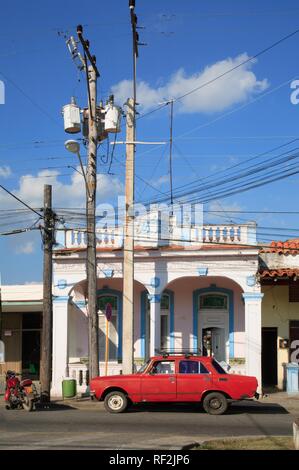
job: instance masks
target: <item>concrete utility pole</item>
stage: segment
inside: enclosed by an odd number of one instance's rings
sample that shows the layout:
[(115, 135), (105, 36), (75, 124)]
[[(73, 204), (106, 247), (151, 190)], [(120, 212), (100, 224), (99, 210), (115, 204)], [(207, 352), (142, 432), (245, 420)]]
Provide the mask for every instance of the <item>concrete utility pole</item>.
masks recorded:
[(40, 375), (41, 389), (41, 401), (46, 402), (50, 401), (50, 395), (52, 368), (52, 318), (53, 314), (52, 309), (52, 250), (54, 239), (54, 220), (52, 208), (52, 185), (44, 185), (44, 234), (43, 238), (44, 252), (43, 275), (43, 320), (42, 327), (41, 350)]
[(124, 227), (125, 231), (124, 238), (124, 257), (123, 280), (123, 373), (128, 374), (132, 373), (134, 368), (134, 216), (133, 212), (134, 196), (134, 165), (135, 143), (131, 143), (135, 141), (135, 103), (134, 99), (130, 98), (127, 103), (126, 124), (126, 170), (125, 193), (125, 222)]
[(94, 377), (99, 375), (99, 355), (98, 332), (97, 294), (97, 275), (96, 252), (96, 224), (95, 220), (96, 206), (97, 170), (97, 122), (96, 124), (97, 75), (94, 67), (91, 64), (88, 68), (88, 82), (90, 102), (89, 101), (88, 138), (88, 155), (86, 177), (87, 185), (86, 204), (87, 226), (87, 261), (86, 259), (88, 305), (89, 325), (89, 366), (90, 376)]

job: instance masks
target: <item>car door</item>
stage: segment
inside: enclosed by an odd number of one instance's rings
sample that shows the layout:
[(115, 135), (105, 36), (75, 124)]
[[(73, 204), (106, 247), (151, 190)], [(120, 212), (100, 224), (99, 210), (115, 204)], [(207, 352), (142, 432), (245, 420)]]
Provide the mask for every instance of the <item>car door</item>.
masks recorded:
[(188, 401), (200, 401), (202, 393), (207, 389), (211, 388), (212, 382), (212, 375), (205, 366), (199, 360), (189, 359), (181, 359), (178, 364), (177, 385), (177, 401), (187, 402)]
[(177, 393), (176, 386), (175, 361), (163, 360), (157, 360), (149, 372), (141, 376), (141, 401), (146, 402), (157, 402), (176, 401)]

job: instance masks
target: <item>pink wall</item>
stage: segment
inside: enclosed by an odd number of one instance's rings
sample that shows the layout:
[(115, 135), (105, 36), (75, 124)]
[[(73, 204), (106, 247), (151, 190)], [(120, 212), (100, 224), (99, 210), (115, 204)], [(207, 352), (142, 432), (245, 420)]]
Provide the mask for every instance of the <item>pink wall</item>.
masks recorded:
[[(180, 348), (182, 347), (187, 349), (193, 347), (193, 342), (191, 336), (193, 333), (193, 292), (197, 289), (210, 287), (212, 283), (219, 287), (230, 289), (233, 291), (234, 299), (234, 357), (244, 357), (245, 323), (244, 305), (242, 298), (242, 288), (229, 278), (221, 277), (185, 277), (172, 281), (166, 288), (174, 291), (174, 317), (175, 339), (175, 347)], [(135, 310), (134, 333), (135, 349), (135, 356), (140, 358), (140, 332), (141, 292), (147, 289), (142, 284), (135, 282), (134, 306)], [(122, 292), (123, 286), (123, 280), (118, 277), (113, 279), (102, 279), (98, 280), (98, 289), (102, 289), (105, 287)]]
[[(242, 297), (242, 289), (233, 281), (224, 277), (185, 277), (171, 282), (166, 288), (174, 291), (174, 326), (175, 330), (176, 346), (185, 348), (194, 347), (190, 337), (193, 333), (193, 292), (197, 289), (210, 287), (212, 283), (217, 285), (215, 286), (233, 290), (234, 299), (234, 327), (235, 331), (234, 338), (234, 357), (244, 357), (244, 342), (245, 318), (244, 307)], [(180, 338), (184, 341), (181, 343)]]

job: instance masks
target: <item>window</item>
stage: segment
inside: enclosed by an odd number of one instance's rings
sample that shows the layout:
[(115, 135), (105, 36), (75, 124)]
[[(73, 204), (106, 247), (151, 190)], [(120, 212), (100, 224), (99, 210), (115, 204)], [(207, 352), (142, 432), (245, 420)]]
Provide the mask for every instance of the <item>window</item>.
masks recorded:
[(152, 374), (174, 374), (175, 370), (174, 363), (173, 361), (160, 361), (155, 363), (152, 369)]
[(201, 295), (200, 298), (200, 308), (203, 309), (227, 309), (227, 297), (226, 295), (216, 294), (207, 294), (205, 295)]
[(220, 374), (226, 374), (226, 372), (222, 367), (217, 361), (213, 359), (212, 362), (212, 364), (215, 370)]
[(299, 302), (299, 282), (297, 281), (290, 281), (289, 284), (289, 302)]
[(113, 310), (117, 310), (117, 298), (116, 296), (108, 295), (101, 295), (98, 299), (98, 309), (104, 312), (105, 312), (106, 305), (109, 303), (111, 304)]
[[(109, 347), (109, 360), (117, 360), (118, 344), (118, 300), (117, 296), (113, 295), (103, 295), (98, 298), (98, 302), (99, 326), (99, 351), (100, 361), (104, 361), (105, 357), (106, 339), (107, 329), (108, 327)], [(112, 307), (112, 315), (111, 320), (107, 323), (105, 314), (106, 306), (109, 302)]]
[(161, 309), (164, 310), (169, 310), (169, 295), (167, 294), (163, 294), (161, 298)]
[(182, 374), (205, 374), (210, 373), (202, 363), (198, 361), (182, 360), (179, 364), (179, 373)]

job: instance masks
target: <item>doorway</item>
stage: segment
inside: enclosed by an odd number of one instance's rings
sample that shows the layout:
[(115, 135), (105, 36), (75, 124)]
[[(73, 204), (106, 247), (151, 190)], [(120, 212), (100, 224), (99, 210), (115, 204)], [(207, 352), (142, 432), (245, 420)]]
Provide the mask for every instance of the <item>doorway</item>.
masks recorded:
[(34, 313), (24, 313), (22, 316), (22, 375), (29, 377), (34, 380), (38, 380), (40, 371), (40, 342), (42, 322), (42, 318), (41, 313), (38, 312)]
[(217, 327), (208, 327), (202, 329), (202, 335), (203, 355), (206, 356), (212, 354), (218, 362), (224, 361), (226, 360), (225, 347), (225, 329)]
[(277, 327), (263, 327), (262, 330), (262, 382), (263, 386), (277, 386)]

